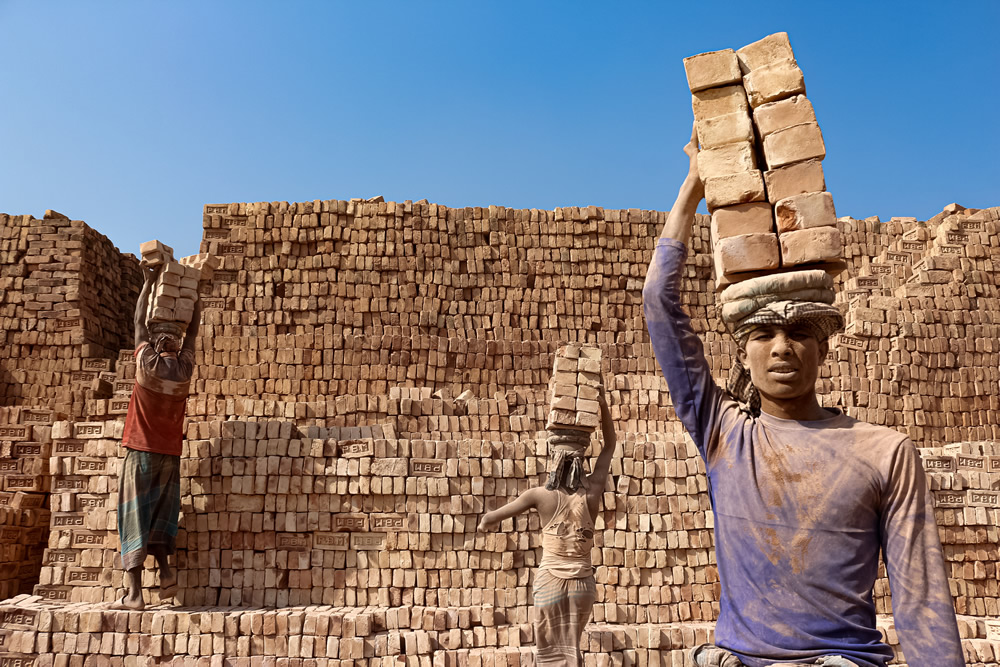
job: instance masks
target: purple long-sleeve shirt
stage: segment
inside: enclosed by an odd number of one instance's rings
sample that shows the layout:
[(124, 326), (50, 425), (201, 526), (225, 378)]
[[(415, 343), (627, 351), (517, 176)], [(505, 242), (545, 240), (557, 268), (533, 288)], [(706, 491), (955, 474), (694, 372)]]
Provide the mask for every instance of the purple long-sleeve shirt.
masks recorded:
[(720, 612), (716, 627), (716, 644), (736, 654), (749, 667), (760, 667), (775, 662), (810, 662), (823, 655), (841, 655), (863, 666), (882, 667), (893, 654), (880, 638), (872, 594), (881, 548), (890, 579), (895, 625), (910, 667), (964, 667), (964, 661), (931, 503), (918, 452), (910, 439), (890, 429), (860, 422), (838, 411), (821, 421), (790, 421), (763, 413), (752, 419), (713, 381), (702, 345), (680, 305), (679, 290), (687, 248), (675, 239), (658, 240), (643, 292), (645, 317), (654, 352), (666, 378), (675, 410), (705, 461), (714, 516), (716, 553), (721, 583)]

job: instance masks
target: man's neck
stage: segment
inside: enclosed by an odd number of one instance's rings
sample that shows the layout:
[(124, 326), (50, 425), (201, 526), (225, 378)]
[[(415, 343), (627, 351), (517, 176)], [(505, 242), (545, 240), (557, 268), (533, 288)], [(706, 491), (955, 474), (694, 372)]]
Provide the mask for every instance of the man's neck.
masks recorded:
[(786, 400), (771, 398), (761, 394), (761, 411), (767, 414), (778, 418), (799, 421), (817, 421), (831, 418), (832, 413), (819, 405), (816, 395), (812, 393), (804, 396)]

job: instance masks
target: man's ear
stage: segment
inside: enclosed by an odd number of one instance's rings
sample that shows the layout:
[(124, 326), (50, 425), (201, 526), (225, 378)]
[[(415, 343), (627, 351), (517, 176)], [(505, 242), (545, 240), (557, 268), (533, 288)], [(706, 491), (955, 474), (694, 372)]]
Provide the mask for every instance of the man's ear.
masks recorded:
[(829, 350), (829, 339), (827, 339), (822, 341), (819, 345), (818, 349), (819, 355), (819, 362), (820, 364), (824, 363), (828, 354)]
[(747, 354), (745, 348), (741, 347), (737, 347), (737, 358), (741, 364), (745, 365), (746, 360), (747, 358)]

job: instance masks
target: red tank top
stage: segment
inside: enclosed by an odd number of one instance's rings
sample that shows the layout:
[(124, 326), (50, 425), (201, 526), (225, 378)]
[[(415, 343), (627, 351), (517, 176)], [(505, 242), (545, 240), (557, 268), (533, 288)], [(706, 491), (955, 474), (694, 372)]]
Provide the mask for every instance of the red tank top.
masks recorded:
[[(186, 414), (187, 392), (186, 383), (156, 382), (145, 373), (140, 359), (137, 370), (138, 377), (133, 389), (126, 417), (122, 445), (131, 449), (169, 455), (181, 456), (182, 451), (184, 419)], [(162, 384), (179, 393), (174, 394), (162, 393), (143, 386), (142, 381), (145, 377), (147, 384)], [(142, 344), (135, 352), (138, 357), (146, 344)]]

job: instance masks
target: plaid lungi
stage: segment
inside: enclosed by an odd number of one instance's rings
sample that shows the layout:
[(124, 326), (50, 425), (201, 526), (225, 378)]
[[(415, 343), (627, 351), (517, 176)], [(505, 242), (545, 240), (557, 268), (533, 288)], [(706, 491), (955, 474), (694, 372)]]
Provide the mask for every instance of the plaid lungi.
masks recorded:
[(533, 589), (533, 602), (535, 609), (534, 629), (536, 648), (535, 664), (539, 666), (581, 667), (585, 664), (579, 647), (583, 630), (590, 619), (596, 596), (596, 583), (593, 575), (584, 578), (562, 579), (542, 569), (536, 571)]
[(180, 506), (180, 491), (179, 456), (127, 449), (119, 479), (118, 525), (123, 566), (126, 571), (142, 566), (148, 552), (174, 554)]

